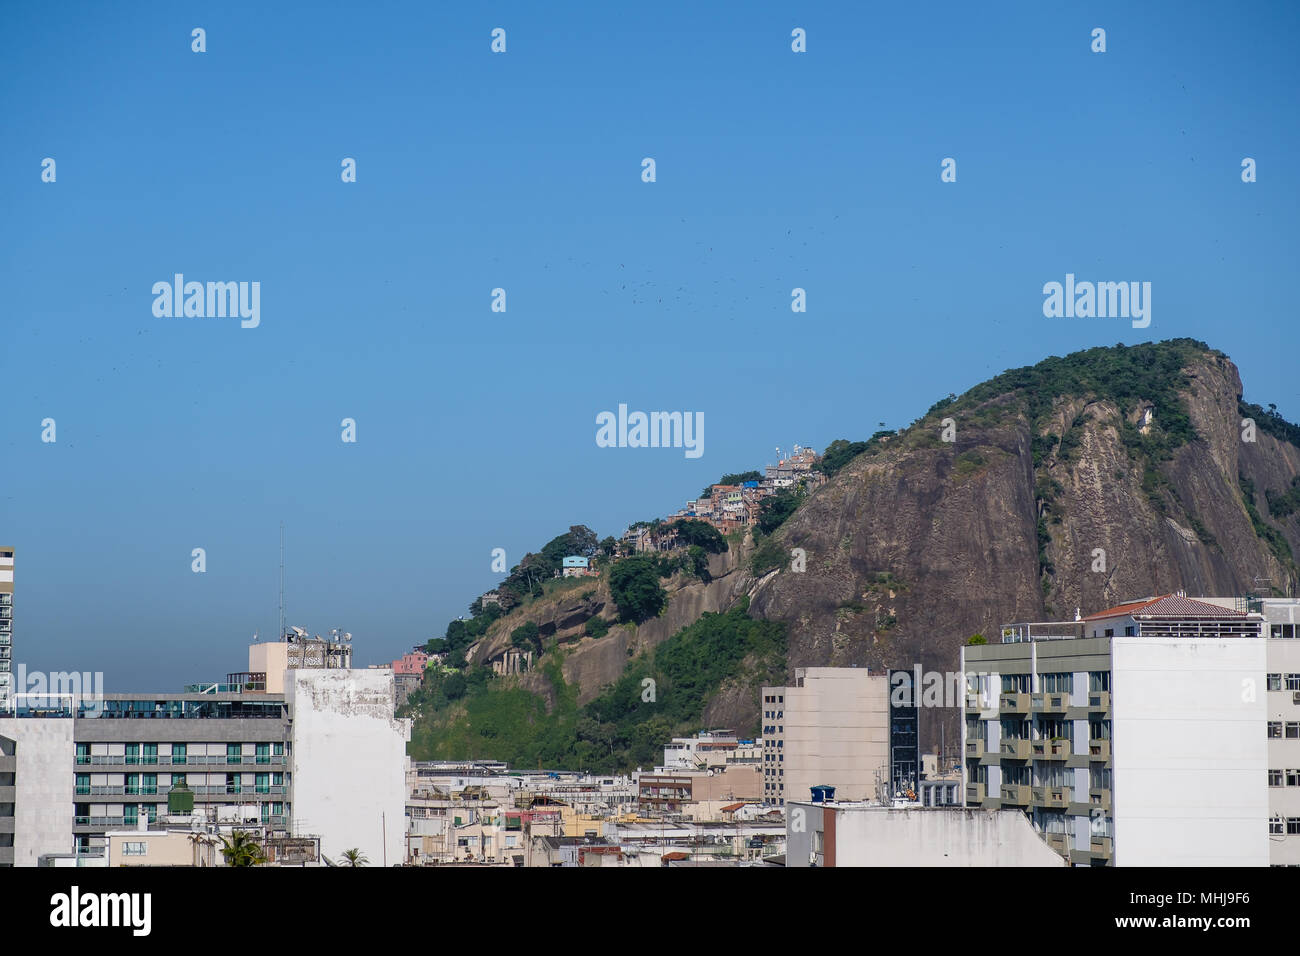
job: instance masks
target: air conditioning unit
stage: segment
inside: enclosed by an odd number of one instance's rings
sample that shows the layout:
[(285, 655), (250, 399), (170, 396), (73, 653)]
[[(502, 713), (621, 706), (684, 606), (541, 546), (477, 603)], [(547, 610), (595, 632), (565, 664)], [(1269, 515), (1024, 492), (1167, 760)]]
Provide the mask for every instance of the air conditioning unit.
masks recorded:
[(1300, 691), (1295, 691), (1297, 692), (1293, 692), (1293, 704), (1300, 705)]

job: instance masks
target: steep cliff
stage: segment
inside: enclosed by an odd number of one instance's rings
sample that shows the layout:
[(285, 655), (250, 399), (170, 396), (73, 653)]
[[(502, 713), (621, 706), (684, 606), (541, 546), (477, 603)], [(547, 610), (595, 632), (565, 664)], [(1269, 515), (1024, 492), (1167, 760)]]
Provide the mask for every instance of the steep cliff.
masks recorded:
[[(1269, 514), (1267, 492), (1289, 491), (1300, 470), (1300, 449), (1260, 427), (1243, 428), (1238, 370), (1224, 355), (1188, 339), (1131, 348), (1095, 349), (1009, 373), (939, 404), (913, 426), (855, 459), (818, 492), (777, 533), (784, 546), (807, 551), (806, 572), (783, 569), (758, 588), (750, 612), (790, 624), (788, 667), (850, 664), (955, 671), (960, 645), (975, 632), (995, 637), (1001, 624), (1087, 614), (1130, 598), (1184, 589), (1193, 594), (1235, 595), (1272, 586), (1290, 594), (1297, 574), (1291, 551), (1300, 544), (1300, 523), (1295, 513), (1280, 522)], [(938, 739), (940, 720), (931, 720), (924, 731), (927, 744)], [(949, 740), (957, 731), (955, 711), (945, 717)], [(1242, 493), (1253, 484), (1254, 520)]]
[[(595, 615), (613, 621), (615, 607), (603, 578), (525, 607), (496, 622), (468, 656), (472, 664), (486, 662), (509, 647), (511, 631), (526, 620), (537, 623), (547, 651), (535, 669), (502, 685), (534, 694), (556, 718), (547, 755), (559, 753), (568, 738), (592, 760), (609, 741), (609, 755), (650, 754), (671, 725), (654, 723), (653, 707), (629, 718), (622, 699), (640, 692), (628, 677), (704, 613), (725, 611), (747, 596), (749, 617), (782, 623), (787, 680), (798, 667), (823, 665), (956, 671), (960, 646), (975, 632), (996, 640), (1001, 624), (1085, 615), (1132, 598), (1184, 589), (1191, 594), (1294, 593), (1300, 549), (1300, 428), (1243, 401), (1238, 371), (1226, 356), (1190, 339), (1154, 344), (1093, 349), (1011, 371), (938, 403), (906, 430), (877, 436), (796, 511), (774, 535), (782, 554), (804, 549), (803, 570), (786, 563), (756, 579), (748, 570), (753, 541), (711, 558), (709, 583), (679, 573), (665, 584), (670, 599), (662, 614), (636, 627), (615, 625), (601, 638), (586, 637), (584, 623)], [(726, 676), (703, 689), (694, 721), (743, 731), (758, 726), (758, 684), (776, 671), (766, 633), (754, 639), (762, 653), (750, 660), (738, 645)], [(465, 733), (465, 747), (486, 748), (488, 756), (514, 760), (492, 737), (447, 712), (427, 717)], [(922, 725), (923, 746), (959, 738), (959, 713), (929, 710)]]

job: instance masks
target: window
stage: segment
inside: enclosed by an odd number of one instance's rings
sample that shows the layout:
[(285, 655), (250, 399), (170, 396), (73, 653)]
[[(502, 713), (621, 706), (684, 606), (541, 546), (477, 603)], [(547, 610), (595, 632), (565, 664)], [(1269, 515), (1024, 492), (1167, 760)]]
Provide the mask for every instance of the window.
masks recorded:
[(1300, 722), (1286, 722), (1285, 727), (1285, 739), (1300, 739)]
[(1104, 630), (1104, 637), (1108, 638), (1113, 637), (1115, 633), (1113, 628), (1108, 628)]
[(125, 842), (123, 845), (123, 856), (142, 856), (147, 855), (147, 844), (144, 842)]
[(91, 760), (89, 748), (89, 744), (85, 743), (76, 743), (76, 764), (81, 765), (90, 764)]
[(134, 805), (123, 805), (123, 824), (130, 826), (138, 826), (138, 807)]
[(1111, 733), (1111, 723), (1109, 719), (1094, 719), (1089, 721), (1089, 738), (1093, 740), (1109, 740)]
[(139, 774), (129, 774), (125, 776), (125, 786), (124, 793), (128, 795), (138, 795), (140, 792), (140, 778)]
[(1285, 825), (1285, 821), (1281, 816), (1270, 817), (1269, 824), (1269, 835), (1280, 835), (1284, 833)]
[(1005, 694), (1020, 693), (1027, 693), (1029, 690), (1029, 675), (1025, 674), (1001, 674), (1001, 692)]
[(143, 750), (142, 763), (146, 765), (156, 765), (158, 762), (158, 744), (154, 743), (150, 744), (142, 744)]
[(125, 744), (125, 752), (124, 763), (128, 765), (138, 765), (140, 761), (139, 758), (139, 744)]
[(1300, 674), (1295, 673), (1285, 674), (1285, 690), (1290, 691), (1300, 691)]
[(227, 763), (242, 764), (242, 744), (227, 744)]
[(173, 744), (171, 749), (172, 753), (171, 760), (172, 764), (184, 765), (187, 761), (187, 745), (183, 743)]
[(1101, 671), (1099, 672), (1089, 672), (1089, 691), (1094, 693), (1099, 692), (1108, 692), (1110, 689), (1110, 671)]
[(77, 795), (90, 795), (90, 778), (89, 774), (76, 774), (75, 783), (75, 791)]
[(1267, 691), (1278, 691), (1282, 690), (1282, 675), (1271, 673), (1267, 674), (1266, 687)]
[(1267, 733), (1268, 739), (1280, 739), (1282, 736), (1282, 721), (1269, 721), (1267, 726), (1268, 728)]
[(157, 773), (143, 774), (143, 779), (141, 787), (141, 793), (148, 795), (157, 795)]
[(1129, 625), (1125, 627), (1125, 636), (1130, 636), (1128, 637), (1136, 636), (1136, 627), (1133, 625)]
[(1286, 819), (1286, 829), (1287, 835), (1300, 835), (1300, 818), (1294, 817)]
[(1270, 769), (1268, 772), (1268, 785), (1271, 787), (1282, 787), (1284, 784), (1284, 778), (1283, 771), (1279, 769)]
[(235, 773), (228, 773), (226, 776), (226, 794), (239, 794), (241, 791), (241, 782), (240, 775)]
[(255, 792), (261, 794), (270, 794), (269, 774), (265, 773), (258, 773), (255, 777)]
[(284, 750), (284, 743), (275, 743), (273, 746), (273, 754), (277, 756), (283, 756), (285, 751)]
[(269, 743), (260, 743), (255, 746), (256, 752), (256, 764), (270, 764), (270, 747)]
[(174, 787), (186, 785), (187, 778), (185, 773), (177, 774), (173, 773), (171, 776), (171, 786)]
[(1285, 771), (1286, 781), (1286, 786), (1290, 787), (1295, 786), (1300, 786), (1300, 769), (1289, 769)]

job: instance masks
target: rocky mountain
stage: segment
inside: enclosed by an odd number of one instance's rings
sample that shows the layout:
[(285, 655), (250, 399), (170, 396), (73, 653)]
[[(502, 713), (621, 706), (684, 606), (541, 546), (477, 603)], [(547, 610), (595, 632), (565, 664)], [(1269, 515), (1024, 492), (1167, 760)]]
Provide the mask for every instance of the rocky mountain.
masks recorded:
[[(1001, 624), (1056, 619), (1099, 610), (1132, 598), (1184, 589), (1190, 594), (1292, 593), (1298, 575), (1293, 555), (1300, 546), (1300, 511), (1287, 512), (1300, 469), (1295, 427), (1243, 402), (1238, 370), (1226, 356), (1190, 339), (1151, 345), (1094, 349), (1012, 372), (939, 403), (911, 427), (856, 458), (805, 503), (776, 535), (784, 547), (806, 550), (806, 572), (779, 571), (758, 587), (750, 612), (790, 625), (788, 667), (842, 665), (956, 670), (960, 645), (977, 632), (996, 640)], [(959, 730), (955, 710), (945, 718), (949, 741)], [(937, 741), (940, 726), (933, 720), (925, 730), (927, 745)]]
[[(960, 646), (976, 632), (996, 640), (1002, 624), (1072, 618), (1138, 597), (1184, 589), (1190, 594), (1292, 593), (1300, 576), (1294, 557), (1300, 550), (1300, 430), (1270, 411), (1243, 402), (1240, 377), (1228, 356), (1186, 338), (1162, 343), (1093, 349), (1005, 373), (958, 396), (950, 394), (905, 430), (875, 435), (756, 550), (752, 539), (710, 559), (710, 582), (675, 574), (664, 613), (637, 626), (620, 625), (595, 638), (583, 626), (593, 615), (612, 621), (616, 612), (604, 580), (521, 608), (494, 624), (467, 656), (471, 664), (485, 662), (509, 646), (511, 631), (525, 620), (537, 622), (550, 663), (510, 681), (555, 705), (557, 660), (565, 694), (574, 694), (598, 732), (610, 705), (597, 701), (633, 667), (707, 612), (725, 611), (747, 596), (749, 617), (785, 624), (787, 679), (798, 667), (823, 665), (956, 671)], [(739, 666), (702, 703), (699, 723), (751, 732), (758, 724), (758, 689)], [(923, 746), (959, 739), (959, 712), (932, 712), (922, 726)], [(793, 549), (803, 549), (802, 571), (788, 558)], [(765, 551), (779, 561), (750, 560)], [(459, 718), (444, 713), (443, 727)]]

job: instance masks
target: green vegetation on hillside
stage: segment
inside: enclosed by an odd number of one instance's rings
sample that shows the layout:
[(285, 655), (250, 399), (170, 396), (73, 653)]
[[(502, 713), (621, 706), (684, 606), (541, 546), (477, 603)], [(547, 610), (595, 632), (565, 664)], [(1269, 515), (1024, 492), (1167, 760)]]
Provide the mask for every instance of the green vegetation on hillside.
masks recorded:
[[(544, 699), (520, 687), (516, 678), (487, 678), (485, 668), (472, 668), (472, 677), (455, 681), (460, 675), (431, 674), (404, 712), (417, 716), (409, 751), (415, 759), (501, 759), (519, 767), (556, 766), (611, 772), (659, 762), (666, 740), (700, 730), (705, 707), (727, 679), (740, 679), (753, 688), (784, 679), (786, 640), (784, 624), (748, 618), (748, 601), (744, 599), (724, 614), (706, 613), (654, 650), (631, 661), (621, 677), (598, 698), (580, 709), (576, 703), (576, 688), (564, 682), (560, 656), (553, 651), (544, 656), (540, 669), (553, 688), (556, 703), (548, 710)], [(760, 711), (755, 689), (754, 715)]]

